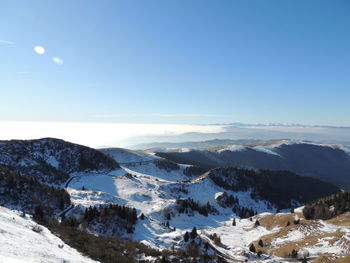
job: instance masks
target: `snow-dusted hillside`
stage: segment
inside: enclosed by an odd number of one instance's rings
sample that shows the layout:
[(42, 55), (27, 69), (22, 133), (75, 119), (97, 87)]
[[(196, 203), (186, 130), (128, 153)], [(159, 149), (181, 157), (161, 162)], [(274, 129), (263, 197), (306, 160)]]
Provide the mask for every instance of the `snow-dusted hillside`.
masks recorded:
[(112, 157), (113, 158), (119, 163), (124, 163), (141, 162), (145, 162), (155, 160), (159, 158), (153, 154), (149, 153), (145, 151), (139, 151), (131, 150), (120, 148), (103, 148), (105, 149), (100, 149), (101, 152)]
[(178, 163), (194, 165), (200, 166), (209, 169), (224, 166), (232, 166), (244, 168), (255, 169), (289, 170), (304, 176), (308, 176), (332, 183), (347, 189), (350, 185), (350, 178), (348, 175), (350, 172), (350, 155), (347, 146), (322, 144), (305, 141), (275, 140), (271, 141), (250, 143), (245, 145), (230, 145), (200, 150), (191, 150), (186, 152), (180, 151), (169, 151), (157, 152), (156, 155)]
[[(62, 221), (88, 233), (110, 237), (118, 236), (131, 238), (158, 250), (167, 249), (186, 249), (194, 241), (202, 251), (220, 255), (230, 262), (242, 261), (259, 262), (287, 262), (288, 260), (266, 254), (274, 254), (268, 250), (260, 258), (249, 250), (251, 243), (268, 236), (274, 240), (271, 244), (271, 251), (282, 242), (280, 239), (294, 239), (281, 235), (282, 225), (271, 226), (262, 222), (259, 226), (256, 221), (273, 214), (280, 208), (287, 208), (317, 197), (318, 193), (313, 197), (315, 189), (326, 193), (340, 190), (338, 188), (311, 178), (300, 177), (292, 173), (225, 168), (219, 168), (208, 171), (189, 165), (180, 164), (142, 152), (138, 152), (121, 149), (113, 149), (103, 150), (97, 154), (93, 151), (80, 159), (70, 155), (65, 156), (50, 139), (49, 144), (44, 139), (41, 143), (35, 151), (26, 152), (29, 147), (17, 146), (25, 151), (14, 158), (8, 148), (1, 156), (8, 156), (14, 162), (28, 157), (31, 161), (37, 161), (58, 171), (64, 166), (65, 158), (73, 158), (67, 162), (84, 161), (78, 165), (72, 165), (73, 170), (61, 170), (67, 175), (66, 182), (60, 185), (62, 191), (70, 195), (72, 206), (63, 205), (59, 210), (67, 209), (65, 213), (54, 213), (69, 221)], [(18, 228), (31, 228), (35, 223), (28, 218), (21, 218), (17, 213), (4, 209), (4, 215), (13, 213), (16, 220), (3, 222), (18, 224)], [(45, 252), (54, 254), (48, 262), (57, 262), (61, 256), (65, 258), (64, 246), (57, 246), (58, 251), (48, 248)], [(12, 250), (7, 252), (0, 250), (0, 256), (7, 257), (21, 255)], [(10, 177), (1, 194), (8, 194), (8, 188), (15, 189)], [(30, 234), (40, 235), (49, 240), (49, 232), (45, 228), (39, 234), (31, 230)], [(195, 227), (198, 236), (186, 239), (186, 232), (191, 233)], [(13, 247), (28, 243), (27, 239), (20, 239)], [(52, 159), (47, 156), (55, 156), (59, 164), (54, 167)], [(98, 169), (82, 169), (86, 164), (92, 165)], [(82, 260), (75, 261), (67, 256), (67, 262), (90, 262)], [(0, 232), (0, 238), (4, 237), (7, 232)], [(132, 217), (125, 216), (126, 213), (132, 214)], [(102, 152), (107, 153), (110, 157), (105, 156)], [(150, 257), (151, 262), (157, 258)], [(75, 221), (68, 217), (76, 217)], [(54, 241), (47, 242), (55, 245)], [(34, 146), (38, 142), (31, 142)], [(291, 188), (293, 193), (288, 193)], [(109, 204), (119, 205), (114, 207)]]
[[(68, 189), (75, 207), (67, 216), (80, 216), (87, 207), (92, 206), (104, 205), (112, 203), (129, 206), (137, 209), (137, 215), (145, 214), (145, 220), (139, 219), (135, 226), (134, 233), (122, 232), (123, 236), (132, 238), (157, 249), (184, 248), (187, 244), (183, 239), (184, 233), (196, 227), (202, 240), (210, 243), (209, 234), (218, 233), (222, 239), (222, 245), (211, 244), (214, 249), (232, 259), (249, 259), (254, 260), (254, 256), (249, 252), (249, 244), (261, 236), (273, 233), (278, 229), (268, 230), (264, 227), (254, 228), (254, 221), (247, 219), (237, 220), (237, 226), (232, 228), (232, 219), (238, 215), (232, 212), (232, 206), (224, 207), (218, 203), (218, 197), (223, 195), (234, 196), (238, 201), (239, 205), (255, 212), (273, 212), (277, 209), (273, 204), (265, 200), (253, 200), (251, 188), (245, 191), (233, 191), (224, 189), (213, 182), (210, 178), (204, 177), (192, 178), (187, 176), (184, 172), (188, 166), (179, 165), (178, 169), (168, 170), (160, 168), (153, 162), (147, 162), (121, 167), (123, 168), (107, 173), (73, 173), (74, 178), (69, 184)], [(179, 200), (191, 200), (205, 206), (210, 205), (209, 215), (205, 216), (196, 210), (189, 209), (179, 214)], [(272, 258), (266, 256), (265, 261), (270, 262)]]
[(91, 263), (96, 262), (81, 254), (79, 252), (65, 244), (61, 239), (54, 235), (46, 228), (35, 223), (28, 215), (22, 216), (20, 212), (14, 211), (0, 206), (0, 263), (34, 263), (38, 262), (53, 263), (65, 262), (74, 263)]
[[(216, 196), (224, 190), (207, 179), (192, 183), (188, 183), (169, 180), (172, 175), (158, 177), (154, 175), (134, 171), (125, 167), (113, 173), (104, 175), (90, 174), (76, 174), (68, 189), (76, 208), (71, 211), (69, 215), (78, 215), (89, 206), (112, 203), (120, 204), (136, 208), (139, 216), (142, 212), (145, 216), (144, 220), (139, 219), (133, 234), (123, 233), (125, 237), (130, 237), (158, 249), (173, 248), (183, 248), (187, 245), (183, 240), (183, 235), (194, 227), (198, 229), (201, 236), (206, 240), (209, 234), (216, 232), (221, 235), (226, 232), (224, 240), (231, 239), (230, 245), (224, 248), (218, 248), (232, 257), (236, 256), (243, 259), (242, 250), (249, 256), (248, 249), (249, 243), (262, 235), (273, 232), (262, 228), (254, 229), (254, 222), (250, 222), (249, 219), (242, 219), (236, 228), (230, 227), (234, 216), (231, 209), (220, 207), (215, 200)], [(204, 204), (208, 202), (218, 211), (205, 217), (196, 211), (189, 211), (180, 215), (176, 209), (176, 202), (177, 198), (192, 198), (196, 201)], [(257, 211), (272, 211), (276, 209), (268, 202), (251, 200), (249, 192), (230, 193), (236, 195), (239, 199), (241, 204), (253, 208)], [(168, 220), (170, 227), (165, 226)], [(179, 174), (178, 180), (184, 175)], [(170, 219), (166, 219), (169, 213)], [(233, 247), (237, 248), (231, 251)]]
[(116, 161), (96, 150), (85, 146), (75, 144), (61, 140), (52, 138), (45, 138), (36, 140), (22, 140), (0, 141), (0, 165), (9, 166), (16, 169), (22, 174), (26, 176), (30, 176), (42, 182), (51, 183), (60, 183), (68, 179), (68, 174), (74, 172), (88, 170), (109, 170), (118, 168), (119, 166)]

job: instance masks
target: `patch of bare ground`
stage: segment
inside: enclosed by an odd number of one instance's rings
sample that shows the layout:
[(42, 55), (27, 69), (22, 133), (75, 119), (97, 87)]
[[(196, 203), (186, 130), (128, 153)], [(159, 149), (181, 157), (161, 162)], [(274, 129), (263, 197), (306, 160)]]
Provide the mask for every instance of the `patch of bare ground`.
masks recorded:
[(315, 263), (349, 263), (350, 261), (350, 255), (340, 255), (328, 254), (325, 254), (321, 255), (316, 259), (312, 262)]
[(260, 224), (269, 230), (270, 230), (276, 227), (284, 227), (288, 225), (288, 221), (290, 225), (293, 225), (295, 220), (299, 218), (303, 221), (303, 214), (301, 213), (277, 213), (275, 214), (271, 214), (263, 215), (258, 217), (259, 219)]
[[(278, 227), (281, 228), (276, 232), (264, 236), (254, 242), (253, 243), (257, 252), (260, 251), (266, 254), (273, 255), (286, 258), (291, 256), (293, 250), (297, 251), (304, 248), (315, 246), (319, 243), (321, 239), (326, 238), (331, 247), (336, 242), (344, 239), (344, 232), (339, 231), (331, 233), (321, 231), (322, 225), (316, 220), (307, 220), (303, 218), (301, 213), (288, 213), (284, 214), (280, 213), (278, 214), (274, 214), (262, 215), (259, 220), (261, 226), (271, 229)], [(348, 222), (349, 218), (340, 217), (336, 220), (334, 220), (335, 223), (339, 222), (344, 224)], [(301, 218), (300, 223), (297, 222), (296, 218)], [(338, 255), (339, 260), (342, 258)], [(343, 261), (346, 262), (350, 262), (350, 261)]]
[(347, 212), (329, 220), (327, 220), (327, 222), (335, 225), (342, 226), (350, 226), (350, 212)]

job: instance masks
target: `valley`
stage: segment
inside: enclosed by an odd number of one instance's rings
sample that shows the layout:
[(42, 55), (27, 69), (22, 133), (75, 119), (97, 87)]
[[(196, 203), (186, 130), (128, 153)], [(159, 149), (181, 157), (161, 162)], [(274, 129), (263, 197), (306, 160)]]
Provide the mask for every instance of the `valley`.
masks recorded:
[[(91, 156), (97, 156), (111, 167), (95, 168), (101, 166), (92, 159), (84, 159), (84, 168), (61, 168), (66, 159), (62, 159), (61, 147), (77, 149), (77, 146), (60, 141), (45, 139), (33, 142), (36, 146), (35, 151), (26, 150), (26, 166), (46, 160), (47, 165), (54, 166), (54, 179), (59, 171), (70, 171), (63, 177), (67, 179), (58, 183), (55, 187), (65, 190), (71, 200), (60, 209), (50, 210), (53, 216), (66, 225), (88, 234), (108, 238), (125, 240), (130, 239), (158, 252), (153, 252), (149, 255), (135, 254), (132, 259), (139, 261), (143, 259), (150, 262), (158, 262), (160, 253), (171, 262), (187, 262), (180, 256), (175, 256), (175, 251), (181, 251), (194, 261), (208, 255), (206, 262), (293, 262), (306, 250), (308, 260), (321, 260), (320, 258), (336, 258), (337, 262), (342, 262), (350, 250), (350, 227), (347, 213), (329, 220), (305, 219), (302, 205), (325, 196), (338, 193), (341, 189), (331, 184), (285, 171), (253, 170), (229, 167), (217, 168), (206, 171), (197, 166), (176, 163), (160, 157), (151, 152), (120, 149), (102, 149), (103, 157), (89, 149)], [(1, 204), (9, 208), (22, 210), (35, 216), (34, 207), (44, 205), (39, 201), (31, 206), (20, 202), (12, 208), (9, 201)], [(75, 157), (73, 167), (81, 167), (81, 159)], [(51, 181), (43, 172), (39, 178), (42, 182)], [(51, 230), (62, 231), (55, 222)], [(24, 177), (22, 161), (18, 170)], [(34, 173), (36, 166), (30, 166), (30, 173)], [(87, 163), (93, 163), (93, 168), (86, 168)], [(16, 170), (16, 166), (11, 161), (10, 165)], [(165, 257), (163, 251), (171, 251)], [(51, 223), (45, 219), (49, 227)], [(14, 244), (14, 240), (7, 241)]]

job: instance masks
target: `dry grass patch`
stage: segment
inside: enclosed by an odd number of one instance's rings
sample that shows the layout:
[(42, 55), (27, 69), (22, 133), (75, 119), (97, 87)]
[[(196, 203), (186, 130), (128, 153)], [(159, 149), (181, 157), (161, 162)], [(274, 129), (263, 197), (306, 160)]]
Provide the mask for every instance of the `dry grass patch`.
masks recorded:
[[(332, 238), (327, 240), (331, 246), (338, 240), (342, 238), (344, 233), (339, 231), (332, 233), (328, 233), (320, 232), (320, 223), (314, 220), (302, 220), (302, 223), (299, 225), (294, 225), (293, 223), (289, 226), (281, 228), (278, 232), (267, 235), (262, 237), (263, 247), (259, 246), (259, 240), (254, 241), (253, 243), (257, 251), (261, 251), (264, 253), (281, 257), (290, 257), (293, 250), (298, 250), (309, 247), (314, 246), (319, 243), (319, 240), (323, 238)], [(294, 221), (294, 217), (292, 213), (280, 216), (276, 215), (269, 215), (264, 219), (269, 221), (267, 221), (266, 225), (272, 228), (280, 225), (284, 225), (292, 217)], [(304, 236), (301, 240), (289, 241), (287, 240), (277, 245), (272, 245), (273, 241), (278, 238), (284, 239), (294, 231), (300, 231)]]
[(258, 218), (261, 225), (270, 230), (276, 227), (286, 227), (286, 226), (289, 221), (290, 225), (294, 225), (294, 220), (297, 218), (302, 218), (303, 220), (303, 214), (301, 213), (278, 213), (276, 214), (270, 214), (264, 215)]
[(338, 255), (328, 254), (325, 254), (321, 255), (316, 259), (312, 262), (315, 263), (349, 263), (350, 261), (350, 255)]
[(326, 221), (327, 222), (335, 225), (342, 226), (350, 226), (350, 212), (346, 212), (348, 213), (345, 213), (336, 217)]
[(288, 242), (283, 243), (275, 247), (271, 246), (271, 243), (267, 243), (267, 239), (265, 244), (264, 239), (262, 239), (264, 243), (266, 246), (261, 249), (258, 245), (258, 242), (254, 242), (254, 244), (258, 249), (256, 250), (261, 250), (265, 253), (281, 257), (289, 257), (293, 249), (296, 250), (300, 250), (300, 249), (309, 247), (314, 246), (319, 242), (319, 239), (330, 237), (332, 237), (332, 239), (328, 240), (330, 245), (331, 245), (338, 240), (343, 236), (343, 232), (338, 232), (334, 233), (326, 233), (322, 235), (310, 236), (306, 237), (301, 240)]

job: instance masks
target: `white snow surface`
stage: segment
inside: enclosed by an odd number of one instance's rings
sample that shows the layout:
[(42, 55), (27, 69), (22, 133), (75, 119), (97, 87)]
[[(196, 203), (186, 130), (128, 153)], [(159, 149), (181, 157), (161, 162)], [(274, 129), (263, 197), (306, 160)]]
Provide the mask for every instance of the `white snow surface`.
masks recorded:
[(240, 145), (230, 145), (228, 146), (223, 148), (217, 151), (220, 152), (218, 153), (225, 151), (242, 151), (247, 149), (247, 147)]
[[(209, 242), (208, 235), (216, 233), (221, 237), (222, 247), (215, 246), (217, 250), (226, 255), (228, 259), (245, 261), (250, 243), (267, 234), (278, 232), (278, 228), (268, 230), (262, 226), (254, 227), (255, 217), (252, 222), (248, 219), (240, 219), (232, 212), (231, 208), (224, 208), (218, 205), (216, 198), (225, 191), (229, 195), (233, 195), (239, 199), (239, 204), (244, 207), (251, 208), (259, 213), (266, 212), (275, 212), (276, 208), (266, 201), (257, 201), (251, 198), (251, 191), (241, 192), (234, 192), (226, 190), (218, 186), (205, 176), (194, 179), (185, 175), (184, 171), (187, 166), (181, 164), (178, 170), (167, 171), (158, 167), (152, 162), (146, 162), (122, 166), (122, 168), (108, 173), (73, 173), (74, 179), (69, 183), (68, 191), (76, 208), (71, 211), (71, 215), (79, 215), (86, 207), (113, 203), (136, 208), (138, 215), (142, 213), (146, 216), (144, 220), (138, 220), (133, 234), (122, 233), (126, 237), (130, 237), (145, 244), (157, 249), (180, 248), (184, 248), (183, 236), (186, 231), (191, 231), (193, 227), (196, 227), (200, 236)], [(209, 203), (218, 211), (206, 217), (196, 211), (184, 214), (175, 213), (176, 201), (179, 197), (185, 199), (191, 198), (203, 205)], [(277, 246), (285, 242), (294, 241), (304, 238), (307, 232), (297, 231), (290, 232), (286, 237), (273, 240), (274, 244)], [(321, 221), (320, 226), (322, 233), (329, 231), (333, 232), (346, 230)], [(320, 240), (320, 245), (310, 248), (310, 254), (314, 255), (323, 251), (322, 246), (326, 248), (328, 240)], [(285, 262), (282, 258), (268, 257), (258, 262)], [(340, 245), (335, 245), (332, 251), (339, 253), (343, 251)], [(166, 216), (169, 212), (171, 216), (169, 222), (170, 228), (165, 226), (167, 221)], [(232, 220), (236, 216), (236, 226), (232, 227)], [(258, 259), (247, 258), (251, 263)], [(296, 211), (302, 210), (301, 206)], [(113, 157), (117, 159), (118, 155)]]
[(119, 163), (140, 162), (155, 160), (160, 158), (156, 156), (151, 154), (144, 151), (136, 151), (120, 148), (111, 148), (109, 149), (100, 149), (100, 151), (108, 155), (113, 158)]
[[(197, 228), (199, 233), (203, 239), (208, 239), (207, 235), (215, 232), (221, 236), (225, 248), (216, 248), (233, 259), (242, 259), (242, 251), (248, 253), (249, 243), (263, 235), (276, 231), (276, 229), (268, 230), (263, 227), (254, 228), (254, 223), (247, 219), (237, 220), (237, 227), (231, 227), (232, 221), (235, 216), (230, 208), (223, 208), (218, 205), (215, 198), (224, 191), (237, 197), (240, 204), (253, 209), (259, 212), (276, 210), (271, 204), (265, 201), (256, 201), (250, 198), (251, 191), (243, 192), (233, 192), (225, 190), (214, 184), (210, 179), (206, 178), (191, 181), (183, 172), (187, 166), (180, 165), (180, 169), (168, 172), (159, 168), (152, 163), (147, 163), (134, 166), (124, 167), (108, 174), (84, 173), (74, 173), (75, 177), (69, 185), (68, 190), (77, 208), (72, 210), (71, 215), (80, 214), (78, 210), (97, 205), (115, 203), (136, 208), (138, 214), (144, 213), (145, 220), (138, 220), (133, 234), (124, 234), (124, 236), (130, 237), (154, 248), (159, 249), (174, 247), (179, 248), (184, 248), (183, 236), (186, 231), (191, 231), (193, 227)], [(200, 215), (197, 211), (189, 214), (175, 214), (176, 198), (190, 198), (202, 204), (210, 203), (218, 212), (207, 216)], [(171, 213), (170, 228), (165, 227), (166, 220), (165, 213)], [(273, 262), (271, 258), (261, 262)]]
[(345, 152), (350, 155), (350, 146), (334, 144), (329, 144), (317, 143), (308, 141), (296, 140), (278, 140), (280, 141), (272, 142), (269, 144), (259, 145), (253, 146), (231, 145), (226, 146), (217, 151), (217, 152), (230, 151), (243, 151), (249, 149), (262, 152), (273, 155), (280, 156), (278, 152), (278, 148), (284, 145), (303, 144), (310, 144), (319, 146), (330, 147), (335, 149), (339, 149)]
[[(20, 217), (20, 212), (1, 207), (0, 208), (0, 263), (37, 263), (41, 262), (50, 263), (57, 263), (61, 262), (74, 263), (91, 263), (96, 262), (84, 256), (74, 249), (65, 244), (61, 239), (54, 235), (46, 228), (37, 224), (27, 215), (24, 217)], [(43, 230), (39, 233), (32, 230), (36, 225)]]

